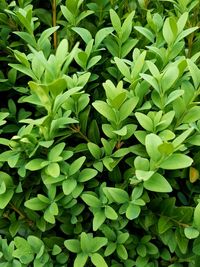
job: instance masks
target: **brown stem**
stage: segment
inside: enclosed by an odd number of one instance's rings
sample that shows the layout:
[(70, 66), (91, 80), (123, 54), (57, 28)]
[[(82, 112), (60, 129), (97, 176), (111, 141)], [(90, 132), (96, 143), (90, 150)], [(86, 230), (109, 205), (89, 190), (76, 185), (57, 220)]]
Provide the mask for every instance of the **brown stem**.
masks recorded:
[(73, 127), (69, 127), (73, 132), (79, 134), (86, 142), (90, 142), (89, 138), (81, 132), (80, 127), (80, 126), (75, 127), (77, 126), (71, 126)]
[(19, 210), (11, 203), (9, 204), (13, 210), (17, 213), (18, 213), (18, 214), (23, 220), (26, 216)]
[[(52, 11), (53, 23), (53, 27), (57, 26), (56, 25), (56, 0), (53, 0), (52, 5)], [(53, 41), (54, 49), (58, 48), (57, 47), (57, 33), (56, 30), (53, 34)]]

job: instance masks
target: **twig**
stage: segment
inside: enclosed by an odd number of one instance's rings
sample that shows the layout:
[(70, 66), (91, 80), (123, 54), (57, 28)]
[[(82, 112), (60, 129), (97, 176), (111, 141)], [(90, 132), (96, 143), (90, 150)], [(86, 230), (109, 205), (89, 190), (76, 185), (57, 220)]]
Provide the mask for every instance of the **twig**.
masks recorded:
[[(52, 5), (52, 11), (53, 23), (53, 27), (57, 26), (56, 25), (56, 0), (53, 0)], [(53, 41), (54, 49), (58, 48), (57, 47), (57, 33), (56, 30), (53, 34)]]

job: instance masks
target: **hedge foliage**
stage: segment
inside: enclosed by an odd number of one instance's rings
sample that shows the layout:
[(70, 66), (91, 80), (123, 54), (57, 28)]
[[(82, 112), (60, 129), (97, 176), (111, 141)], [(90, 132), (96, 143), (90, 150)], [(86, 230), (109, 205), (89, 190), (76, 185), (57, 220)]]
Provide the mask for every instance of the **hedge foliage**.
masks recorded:
[(200, 67), (199, 0), (193, 0), (65, 0), (50, 1), (28, 0), (9, 1), (0, 0), (0, 93), (1, 97), (0, 116), (0, 266), (5, 267), (33, 266), (38, 267), (84, 266), (111, 267), (160, 267), (164, 266), (177, 267), (199, 267), (200, 257), (200, 183), (199, 179), (200, 163)]

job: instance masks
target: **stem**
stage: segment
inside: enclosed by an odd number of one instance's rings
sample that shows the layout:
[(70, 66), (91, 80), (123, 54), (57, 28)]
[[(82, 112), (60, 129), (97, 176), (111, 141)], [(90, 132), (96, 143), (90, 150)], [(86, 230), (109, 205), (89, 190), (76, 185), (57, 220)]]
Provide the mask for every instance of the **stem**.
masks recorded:
[[(53, 27), (57, 26), (56, 25), (56, 0), (53, 0), (52, 5), (52, 11), (53, 23)], [(56, 30), (53, 34), (53, 41), (54, 49), (58, 48), (57, 47), (57, 33)]]
[(73, 132), (79, 134), (86, 142), (90, 142), (89, 138), (81, 132), (80, 127), (81, 126), (75, 127), (77, 126), (71, 126), (73, 127), (69, 127)]
[(18, 215), (23, 219), (27, 217), (18, 209), (11, 203), (9, 204), (13, 210), (17, 213), (18, 213)]

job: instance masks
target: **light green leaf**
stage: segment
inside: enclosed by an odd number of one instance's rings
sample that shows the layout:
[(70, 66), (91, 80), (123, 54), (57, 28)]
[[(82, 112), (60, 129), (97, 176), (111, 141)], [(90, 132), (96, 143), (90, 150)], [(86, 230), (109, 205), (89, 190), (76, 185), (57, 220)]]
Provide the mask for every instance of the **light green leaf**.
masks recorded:
[(146, 115), (142, 113), (136, 112), (135, 115), (138, 121), (142, 127), (146, 130), (150, 132), (153, 132), (154, 128), (153, 122), (151, 118)]
[(6, 189), (6, 192), (5, 193), (0, 195), (0, 209), (3, 209), (8, 205), (14, 194), (14, 190), (12, 189)]
[(195, 208), (194, 213), (193, 223), (194, 221), (194, 225), (199, 231), (200, 229), (200, 218), (199, 220), (200, 216), (200, 204), (199, 202)]
[(177, 80), (179, 76), (179, 69), (177, 65), (170, 65), (168, 68), (163, 74), (161, 81), (161, 85), (163, 89), (164, 93), (165, 92), (170, 89)]
[(200, 70), (197, 66), (191, 59), (187, 59), (187, 61), (188, 67), (192, 77), (194, 85), (196, 89), (199, 87), (200, 81), (199, 76), (200, 78)]
[(182, 169), (182, 168), (186, 168), (192, 165), (193, 159), (186, 155), (182, 154), (175, 153), (170, 156), (160, 164), (160, 168), (171, 170)]
[(141, 211), (141, 210), (140, 206), (132, 204), (133, 203), (130, 203), (126, 211), (126, 216), (129, 220), (133, 220), (137, 218), (139, 215)]
[(142, 181), (147, 181), (150, 177), (151, 179), (151, 177), (154, 173), (154, 171), (150, 171), (140, 170), (136, 170), (135, 172), (137, 179), (141, 180)]
[(106, 103), (102, 101), (98, 100), (96, 101), (92, 104), (97, 111), (106, 118), (110, 121), (111, 121), (115, 122), (116, 120), (115, 114), (112, 108)]
[(69, 178), (65, 180), (62, 184), (63, 193), (66, 195), (68, 195), (73, 192), (77, 185), (77, 184), (76, 180), (72, 178)]
[(129, 68), (123, 60), (117, 57), (114, 57), (114, 60), (118, 68), (123, 75), (127, 80), (131, 82), (131, 75), (130, 70)]
[(148, 29), (144, 27), (139, 26), (135, 26), (134, 29), (135, 29), (148, 39), (150, 41), (153, 43), (154, 43), (154, 34)]
[(123, 127), (119, 130), (112, 131), (114, 132), (114, 133), (120, 136), (125, 136), (127, 133), (127, 127), (125, 126)]
[(59, 176), (60, 174), (60, 167), (58, 163), (54, 162), (50, 163), (45, 169), (45, 172), (49, 175), (55, 178)]
[(111, 220), (117, 220), (118, 216), (118, 215), (112, 207), (107, 205), (105, 208), (105, 214), (106, 218), (110, 219)]
[(29, 208), (29, 209), (38, 211), (41, 210), (45, 209), (48, 205), (48, 204), (43, 202), (36, 197), (31, 199), (30, 199), (26, 201), (24, 205), (25, 205), (25, 207)]
[(199, 231), (193, 227), (186, 227), (185, 229), (184, 227), (184, 232), (185, 236), (189, 239), (194, 239), (198, 237), (199, 235)]
[(178, 30), (177, 26), (176, 21), (173, 17), (168, 17), (165, 21), (163, 27), (163, 34), (165, 41), (169, 44), (167, 45), (171, 45), (175, 40), (177, 36)]
[(42, 164), (44, 161), (44, 159), (43, 159), (37, 158), (39, 159), (34, 159), (28, 162), (25, 166), (26, 169), (28, 170), (35, 171), (43, 168), (45, 166), (42, 166)]
[(69, 170), (69, 174), (70, 176), (74, 174), (78, 171), (79, 171), (82, 166), (84, 163), (86, 159), (86, 158), (87, 157), (83, 156), (77, 159), (70, 165)]
[(100, 208), (102, 205), (101, 201), (95, 196), (88, 193), (83, 193), (81, 196), (81, 197), (86, 204), (91, 207), (96, 208)]
[(103, 190), (104, 193), (108, 199), (110, 203), (115, 202), (121, 204), (125, 203), (125, 202), (129, 201), (129, 196), (127, 192), (119, 188), (108, 187), (104, 187)]
[(119, 110), (120, 120), (121, 121), (125, 120), (129, 115), (131, 115), (132, 112), (135, 108), (138, 103), (139, 99), (138, 97), (131, 97), (131, 98), (125, 101), (121, 106)]
[(145, 139), (145, 144), (148, 155), (154, 160), (157, 161), (161, 158), (161, 154), (158, 149), (159, 146), (163, 143), (160, 137), (155, 134), (151, 133), (153, 134), (148, 134)]
[(196, 121), (200, 119), (200, 106), (193, 106), (192, 108), (188, 110), (188, 111), (182, 120), (182, 123), (191, 123)]
[(192, 127), (188, 129), (174, 139), (172, 143), (175, 148), (178, 148), (186, 139), (193, 131), (194, 130)]
[(103, 237), (94, 237), (92, 241), (93, 245), (93, 249), (92, 252), (97, 252), (101, 247), (105, 246), (108, 242), (107, 238)]
[(80, 253), (81, 249), (80, 245), (80, 241), (75, 239), (68, 239), (70, 240), (65, 240), (64, 243), (65, 247), (70, 251), (74, 253)]
[(90, 42), (89, 41), (93, 40), (92, 39), (92, 35), (91, 34), (87, 29), (79, 27), (72, 27), (72, 30), (76, 32), (83, 40), (86, 44)]
[(116, 12), (112, 9), (110, 9), (110, 17), (112, 24), (113, 27), (119, 36), (121, 29), (121, 22), (119, 17)]
[(95, 159), (100, 159), (102, 155), (102, 151), (100, 147), (97, 145), (91, 142), (87, 142), (89, 143), (87, 145), (90, 152)]
[(106, 37), (108, 35), (112, 33), (113, 32), (113, 28), (111, 27), (106, 27), (108, 28), (103, 28), (98, 31), (95, 36), (95, 41), (94, 45), (96, 49), (98, 48), (101, 43)]
[(95, 253), (91, 255), (91, 260), (94, 265), (94, 266), (99, 267), (108, 267), (108, 266), (103, 257), (98, 253)]
[(64, 149), (65, 145), (65, 144), (66, 143), (62, 142), (58, 144), (52, 148), (48, 154), (48, 157), (49, 161), (56, 161), (58, 160), (60, 155)]
[(106, 215), (105, 217), (104, 210), (102, 209), (98, 211), (97, 210), (94, 214), (93, 223), (93, 231), (97, 231), (104, 222), (106, 219)]
[(172, 188), (168, 181), (160, 174), (159, 173), (155, 173), (149, 180), (145, 181), (144, 182), (144, 188), (146, 189), (154, 192), (167, 193), (172, 191)]
[(90, 180), (95, 177), (98, 173), (97, 171), (91, 168), (86, 168), (80, 172), (78, 179), (79, 182), (85, 182), (89, 180)]
[(73, 267), (84, 267), (87, 261), (88, 257), (88, 255), (84, 253), (81, 253), (77, 254), (77, 255), (75, 259)]

